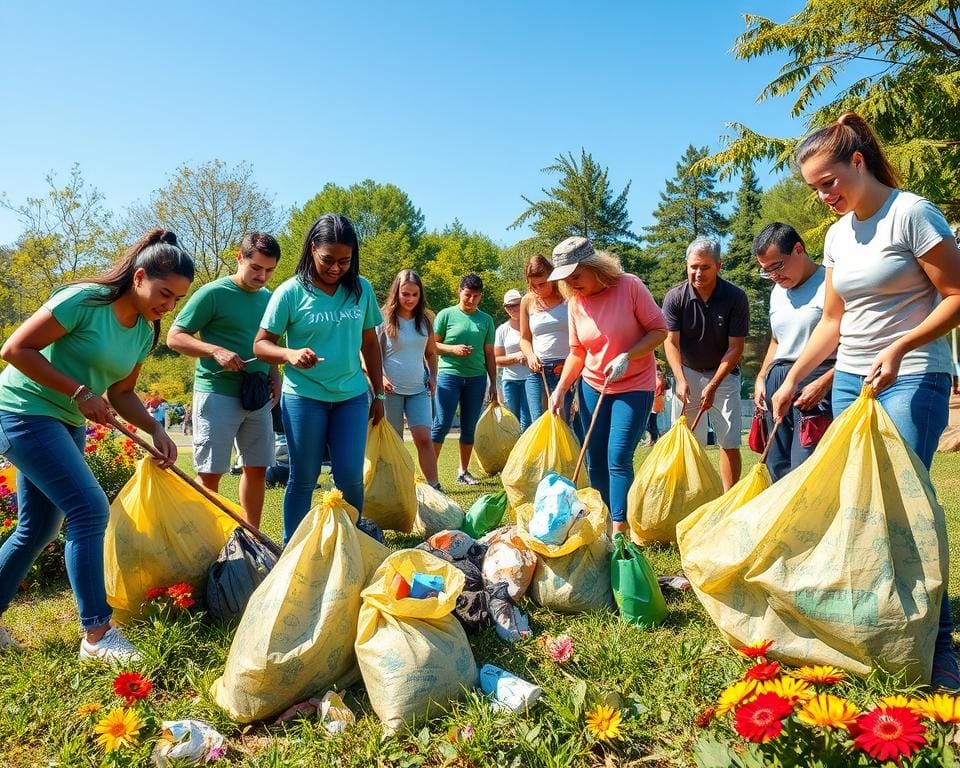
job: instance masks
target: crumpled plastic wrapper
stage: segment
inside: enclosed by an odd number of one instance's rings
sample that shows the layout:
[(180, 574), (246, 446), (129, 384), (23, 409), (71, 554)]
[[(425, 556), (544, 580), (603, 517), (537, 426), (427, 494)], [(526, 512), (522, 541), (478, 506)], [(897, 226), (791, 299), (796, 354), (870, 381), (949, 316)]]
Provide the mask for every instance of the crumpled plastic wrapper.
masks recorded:
[(213, 762), (226, 754), (226, 739), (210, 725), (202, 721), (190, 719), (171, 721), (163, 721), (161, 725), (161, 734), (151, 756), (151, 763), (158, 768), (168, 768), (174, 760), (185, 760), (200, 765)]

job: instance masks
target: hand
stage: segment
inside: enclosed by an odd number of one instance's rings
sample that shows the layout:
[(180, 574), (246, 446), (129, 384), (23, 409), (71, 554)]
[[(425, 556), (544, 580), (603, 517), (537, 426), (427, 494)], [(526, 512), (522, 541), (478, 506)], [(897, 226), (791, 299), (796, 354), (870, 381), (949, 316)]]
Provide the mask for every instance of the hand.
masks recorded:
[(290, 364), (297, 368), (304, 369), (312, 368), (318, 361), (317, 355), (309, 348), (297, 349), (287, 350), (286, 355), (286, 361)]
[(543, 368), (542, 363), (538, 357), (534, 356), (527, 359), (526, 362), (528, 368), (535, 373), (539, 373)]
[(607, 365), (604, 371), (607, 382), (614, 382), (622, 378), (626, 372), (630, 361), (627, 353), (620, 353)]
[(461, 344), (454, 347), (454, 354), (457, 356), (469, 356), (473, 351), (473, 347), (470, 345)]
[(796, 389), (796, 385), (787, 377), (771, 398), (771, 406), (773, 418), (775, 422), (782, 421), (788, 414), (792, 406)]
[(700, 410), (705, 411), (709, 410), (713, 404), (717, 386), (711, 382), (707, 384), (701, 392), (700, 405)]
[(680, 380), (678, 379), (675, 386), (675, 393), (678, 400), (680, 400), (684, 408), (684, 410), (689, 403), (689, 387), (685, 380)]
[(765, 392), (765, 383), (762, 377), (758, 376), (755, 382), (754, 398), (753, 398), (756, 409), (763, 412), (767, 411)]
[[(80, 401), (78, 398), (77, 405), (80, 412), (87, 420), (97, 423), (104, 424), (108, 424), (108, 419), (113, 413), (112, 409), (104, 398), (94, 394), (92, 398)], [(78, 397), (83, 398), (90, 390), (85, 387)]]
[(559, 416), (564, 406), (564, 399), (565, 393), (560, 391), (557, 387), (549, 397), (548, 411)]
[(514, 355), (514, 360), (515, 364), (526, 364), (526, 360), (524, 355), (522, 351), (518, 352)]
[(431, 397), (435, 394), (437, 386), (437, 382), (435, 377), (431, 376), (428, 378), (427, 387), (428, 393)]
[(866, 380), (878, 393), (892, 385), (896, 381), (904, 354), (896, 345), (889, 347), (877, 355), (872, 364)]
[(212, 355), (213, 358), (218, 365), (225, 370), (234, 371), (244, 371), (245, 365), (242, 359), (239, 355), (223, 348), (217, 348)]
[(369, 410), (369, 417), (375, 427), (384, 417), (384, 401), (376, 398), (374, 398)]
[(388, 394), (394, 392), (394, 388), (392, 384), (385, 375), (382, 379), (384, 390)]
[(177, 456), (177, 448), (174, 442), (158, 422), (152, 433), (152, 437), (155, 449), (162, 455), (162, 458), (154, 458), (153, 460), (159, 467), (164, 468), (171, 466), (176, 462)]
[(498, 393), (495, 385), (491, 387), (489, 394), (490, 403), (495, 406), (498, 405), (499, 401)]
[(830, 384), (819, 383), (819, 379), (810, 383), (801, 390), (799, 395), (794, 402), (794, 406), (801, 410), (813, 410), (824, 397), (830, 388)]

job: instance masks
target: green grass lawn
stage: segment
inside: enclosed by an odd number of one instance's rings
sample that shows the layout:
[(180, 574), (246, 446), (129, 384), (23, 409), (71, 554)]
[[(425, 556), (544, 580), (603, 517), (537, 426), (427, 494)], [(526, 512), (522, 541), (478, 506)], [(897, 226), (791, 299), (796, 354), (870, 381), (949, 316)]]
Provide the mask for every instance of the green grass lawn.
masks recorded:
[[(346, 700), (358, 716), (358, 726), (342, 736), (329, 736), (314, 717), (282, 725), (239, 726), (229, 721), (207, 695), (210, 683), (220, 674), (229, 647), (230, 631), (193, 622), (168, 625), (139, 624), (129, 629), (130, 638), (146, 651), (145, 672), (155, 681), (153, 700), (162, 718), (193, 717), (209, 721), (230, 739), (231, 752), (221, 764), (251, 766), (577, 766), (586, 765), (693, 766), (691, 751), (698, 732), (693, 720), (743, 667), (736, 654), (727, 647), (692, 593), (668, 594), (668, 622), (652, 631), (624, 626), (612, 611), (571, 617), (544, 611), (525, 600), (536, 635), (569, 633), (575, 640), (575, 659), (562, 666), (550, 661), (534, 638), (509, 648), (489, 629), (471, 640), (478, 664), (492, 662), (544, 687), (545, 696), (532, 712), (523, 716), (491, 712), (484, 700), (474, 694), (439, 718), (418, 725), (408, 734), (385, 739), (360, 687), (350, 692)], [(102, 667), (79, 664), (77, 617), (70, 589), (63, 583), (20, 595), (3, 620), (30, 647), (25, 654), (0, 656), (0, 768), (38, 765), (85, 766), (99, 763), (101, 753), (91, 742), (89, 724), (74, 713), (79, 704), (95, 700), (113, 706), (112, 674)], [(932, 475), (947, 516), (954, 562), (960, 548), (960, 454), (937, 455)], [(585, 737), (582, 700), (592, 703), (608, 701), (630, 712), (622, 738), (610, 745), (594, 744)], [(441, 483), (465, 509), (479, 494), (500, 489), (499, 478), (486, 479), (476, 488), (455, 486), (455, 445), (450, 444), (441, 458)], [(264, 530), (279, 540), (282, 490), (268, 490), (264, 518)], [(675, 547), (649, 550), (649, 558), (658, 574), (679, 573), (679, 557)], [(879, 678), (853, 684), (852, 699), (893, 683)], [(960, 570), (954, 567), (950, 585), (955, 617), (960, 613)], [(388, 535), (388, 543), (397, 548), (415, 544), (413, 537)], [(221, 490), (236, 499), (237, 477), (226, 477)], [(469, 724), (474, 729), (472, 739), (455, 738), (452, 734)], [(756, 459), (744, 449), (744, 472)], [(639, 464), (649, 449), (641, 448), (636, 458)], [(179, 462), (189, 470), (188, 453)]]

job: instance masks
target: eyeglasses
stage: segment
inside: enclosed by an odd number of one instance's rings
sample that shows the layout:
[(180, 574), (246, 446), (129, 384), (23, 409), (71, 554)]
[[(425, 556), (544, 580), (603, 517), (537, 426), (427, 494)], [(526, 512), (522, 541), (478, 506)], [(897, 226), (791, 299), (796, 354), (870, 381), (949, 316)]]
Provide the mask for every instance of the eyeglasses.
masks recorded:
[(759, 267), (759, 273), (760, 277), (766, 279), (771, 279), (783, 269), (785, 264), (785, 259), (778, 262), (767, 267)]
[(342, 270), (346, 271), (351, 267), (352, 261), (352, 257), (340, 260), (331, 259), (322, 255), (318, 260), (321, 265), (327, 268), (333, 267), (335, 265), (339, 267)]
[(519, 303), (515, 303), (513, 304), (505, 304), (504, 307), (506, 309), (519, 309), (520, 305)]

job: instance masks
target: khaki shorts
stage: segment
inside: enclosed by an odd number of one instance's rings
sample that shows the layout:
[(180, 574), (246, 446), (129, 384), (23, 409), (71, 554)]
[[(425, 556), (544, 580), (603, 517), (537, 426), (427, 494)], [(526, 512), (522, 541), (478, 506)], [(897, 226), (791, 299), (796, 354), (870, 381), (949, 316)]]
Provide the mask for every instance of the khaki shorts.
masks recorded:
[[(741, 415), (741, 378), (739, 374), (730, 374), (721, 382), (715, 394), (713, 405), (702, 417), (694, 433), (701, 445), (706, 445), (708, 421), (715, 434), (717, 446), (724, 449), (732, 449), (741, 447), (742, 420)], [(689, 391), (689, 401), (683, 412), (691, 426), (698, 412), (700, 398), (703, 390), (713, 377), (713, 372), (700, 373), (683, 365), (684, 376), (687, 382)]]

